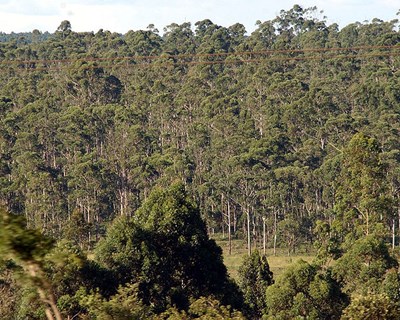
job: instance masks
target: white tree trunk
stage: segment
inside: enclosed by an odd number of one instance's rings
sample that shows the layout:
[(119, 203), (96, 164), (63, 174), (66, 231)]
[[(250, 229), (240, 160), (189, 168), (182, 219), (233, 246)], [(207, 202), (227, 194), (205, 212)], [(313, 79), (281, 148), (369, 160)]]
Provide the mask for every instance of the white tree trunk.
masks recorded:
[(229, 250), (229, 254), (230, 256), (232, 251), (231, 234), (231, 218), (230, 203), (228, 198), (227, 206), (228, 222), (228, 240)]
[(263, 217), (263, 253), (265, 256), (266, 252), (266, 226), (265, 217)]
[(276, 251), (277, 235), (277, 212), (275, 208), (274, 211), (274, 238), (273, 251), (275, 257), (276, 255)]
[(248, 253), (249, 257), (251, 254), (251, 243), (250, 226), (250, 213), (248, 209), (247, 212), (247, 239)]

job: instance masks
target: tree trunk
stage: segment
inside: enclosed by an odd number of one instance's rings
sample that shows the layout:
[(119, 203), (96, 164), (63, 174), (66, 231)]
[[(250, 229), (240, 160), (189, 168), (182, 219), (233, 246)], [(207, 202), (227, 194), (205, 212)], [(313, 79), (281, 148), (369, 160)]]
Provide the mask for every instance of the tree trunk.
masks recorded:
[[(258, 242), (259, 242), (257, 229), (256, 228), (257, 225), (256, 220), (256, 216), (254, 215), (253, 214), (252, 221), (253, 226), (252, 231), (253, 242), (255, 245), (255, 249), (258, 249)], [(254, 208), (252, 206), (252, 212), (254, 212)]]
[[(233, 229), (234, 234), (236, 233), (237, 227), (237, 215), (236, 210), (234, 210)], [(400, 220), (400, 211), (399, 213), (399, 222)]]
[[(400, 205), (398, 208), (398, 231), (400, 237)], [(399, 242), (399, 247), (400, 245), (400, 240)]]
[(263, 253), (265, 256), (266, 252), (266, 226), (265, 217), (263, 217)]
[(228, 199), (227, 206), (228, 222), (228, 240), (229, 250), (229, 254), (230, 256), (232, 251), (231, 234), (231, 218), (230, 203)]
[(395, 248), (395, 219), (393, 219), (392, 222), (392, 250), (396, 249)]
[[(62, 320), (61, 314), (56, 304), (55, 299), (51, 291), (50, 286), (40, 273), (41, 273), (40, 267), (34, 262), (26, 262), (26, 269), (29, 275), (34, 279), (38, 279), (37, 290), (41, 301), (46, 305), (45, 313), (48, 320)], [(54, 313), (55, 319), (53, 316)], [(46, 293), (47, 290), (47, 295)]]
[(276, 251), (277, 235), (277, 212), (274, 208), (274, 238), (273, 251), (275, 257), (276, 255)]
[(250, 213), (248, 209), (246, 213), (247, 215), (247, 239), (248, 253), (249, 257), (251, 254), (251, 240), (250, 236), (251, 238), (250, 231)]

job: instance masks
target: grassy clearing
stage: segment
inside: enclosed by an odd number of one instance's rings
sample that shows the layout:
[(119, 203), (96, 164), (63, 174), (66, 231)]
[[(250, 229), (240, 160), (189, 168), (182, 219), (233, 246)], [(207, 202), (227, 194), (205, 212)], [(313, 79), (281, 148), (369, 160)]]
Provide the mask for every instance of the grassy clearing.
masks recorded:
[[(274, 274), (274, 278), (282, 274), (285, 269), (290, 265), (301, 259), (310, 262), (315, 258), (313, 252), (306, 252), (299, 250), (296, 254), (288, 255), (286, 250), (278, 249), (276, 254), (274, 257), (272, 249), (267, 249), (266, 252), (268, 259), (269, 264), (271, 269)], [(238, 274), (238, 270), (243, 261), (244, 257), (247, 256), (247, 250), (245, 241), (241, 240), (232, 240), (232, 252), (229, 256), (228, 240), (216, 240), (218, 245), (223, 249), (224, 262), (226, 266), (231, 277), (237, 280)], [(259, 250), (263, 250), (260, 247)]]

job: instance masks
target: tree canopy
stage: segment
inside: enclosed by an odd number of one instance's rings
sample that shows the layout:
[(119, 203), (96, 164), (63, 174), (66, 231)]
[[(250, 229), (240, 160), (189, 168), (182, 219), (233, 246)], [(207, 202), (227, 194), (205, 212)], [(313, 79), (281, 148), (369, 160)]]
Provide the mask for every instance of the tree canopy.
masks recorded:
[[(400, 161), (400, 93), (399, 21), (376, 20), (352, 23), (342, 28), (322, 17), (316, 7), (306, 8), (296, 5), (268, 21), (258, 21), (256, 30), (249, 34), (240, 22), (225, 28), (208, 19), (196, 22), (172, 23), (161, 32), (151, 25), (145, 30), (131, 30), (124, 34), (101, 29), (96, 32), (75, 32), (69, 21), (64, 20), (54, 32), (0, 33), (0, 205), (6, 212), (1, 219), (3, 254), (0, 269), (0, 291), (11, 295), (1, 300), (0, 315), (18, 314), (20, 318), (41, 319), (56, 315), (55, 301), (62, 317), (111, 317), (125, 313), (132, 316), (198, 317), (204, 312), (219, 316), (242, 317), (241, 310), (257, 316), (310, 317), (328, 318), (349, 317), (377, 302), (376, 313), (387, 307), (388, 315), (398, 310), (398, 276)], [(215, 233), (227, 238), (232, 249), (232, 239), (242, 240), (250, 257), (243, 266), (242, 292), (227, 275), (219, 247), (208, 236)], [(277, 280), (269, 276), (267, 260), (251, 253), (269, 248), (275, 253), (281, 249), (291, 255), (301, 250), (318, 250), (316, 263), (299, 263)], [(39, 284), (22, 285), (17, 275), (23, 275), (28, 266), (40, 276)], [(366, 297), (365, 283), (375, 289), (372, 297)], [(56, 270), (66, 270), (64, 280)], [(65, 257), (58, 264), (55, 254)]]

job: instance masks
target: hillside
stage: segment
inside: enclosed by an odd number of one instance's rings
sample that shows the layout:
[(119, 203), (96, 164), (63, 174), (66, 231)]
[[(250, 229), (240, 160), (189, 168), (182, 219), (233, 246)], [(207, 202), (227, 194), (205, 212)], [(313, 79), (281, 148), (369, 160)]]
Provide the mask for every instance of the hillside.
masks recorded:
[[(7, 212), (25, 217), (27, 226), (60, 243), (67, 241), (84, 252), (98, 249), (99, 240), (106, 237), (109, 226), (122, 217), (135, 219), (155, 190), (169, 190), (170, 186), (180, 183), (203, 219), (208, 233), (223, 233), (226, 238), (244, 239), (249, 250), (266, 247), (275, 251), (278, 247), (292, 254), (300, 247), (318, 250), (319, 267), (308, 265), (312, 280), (328, 268), (330, 259), (349, 258), (359, 240), (372, 241), (368, 245), (382, 255), (391, 246), (395, 253), (400, 243), (400, 216), (399, 201), (400, 179), (400, 35), (398, 22), (375, 19), (371, 22), (351, 24), (339, 30), (337, 26), (315, 18), (314, 10), (296, 6), (270, 21), (260, 22), (256, 30), (248, 36), (242, 24), (225, 27), (217, 25), (210, 20), (166, 26), (162, 34), (153, 28), (120, 34), (107, 31), (76, 33), (68, 21), (63, 21), (55, 34), (35, 32), (20, 37), (0, 35), (0, 203)], [(366, 292), (352, 288), (339, 260), (336, 280), (349, 298), (356, 292), (361, 296)], [(376, 272), (376, 281), (382, 281), (397, 264), (386, 256)], [(376, 293), (381, 303), (387, 303), (383, 289), (377, 285)], [(335, 310), (341, 310), (351, 301), (340, 298)], [(166, 311), (168, 303), (163, 301), (154, 312)], [(273, 313), (277, 302), (267, 300)], [(326, 311), (326, 318), (341, 316)], [(217, 298), (222, 302), (225, 295), (218, 291)], [(198, 298), (200, 294), (192, 288), (191, 294)], [(108, 299), (112, 293), (103, 293), (102, 299)], [(275, 294), (281, 294), (276, 286)]]

